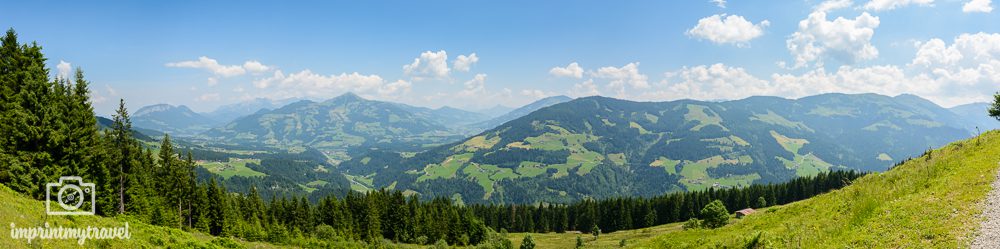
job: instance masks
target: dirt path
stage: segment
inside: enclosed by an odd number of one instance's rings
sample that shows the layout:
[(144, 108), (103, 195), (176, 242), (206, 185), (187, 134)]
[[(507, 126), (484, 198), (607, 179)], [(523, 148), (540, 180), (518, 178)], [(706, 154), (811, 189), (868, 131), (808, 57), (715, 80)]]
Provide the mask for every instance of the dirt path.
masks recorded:
[(984, 209), (982, 214), (985, 218), (982, 223), (978, 234), (971, 245), (971, 248), (1000, 248), (1000, 174), (998, 174), (997, 178), (992, 184), (992, 190), (990, 191), (984, 204)]

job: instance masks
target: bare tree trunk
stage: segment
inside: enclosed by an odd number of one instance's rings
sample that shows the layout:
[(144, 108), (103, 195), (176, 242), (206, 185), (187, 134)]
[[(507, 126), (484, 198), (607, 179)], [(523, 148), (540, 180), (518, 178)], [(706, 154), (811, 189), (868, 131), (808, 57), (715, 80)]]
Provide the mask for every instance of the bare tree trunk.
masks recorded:
[(119, 200), (118, 213), (119, 215), (124, 214), (125, 210), (124, 205), (124, 179), (125, 179), (122, 165), (119, 165)]

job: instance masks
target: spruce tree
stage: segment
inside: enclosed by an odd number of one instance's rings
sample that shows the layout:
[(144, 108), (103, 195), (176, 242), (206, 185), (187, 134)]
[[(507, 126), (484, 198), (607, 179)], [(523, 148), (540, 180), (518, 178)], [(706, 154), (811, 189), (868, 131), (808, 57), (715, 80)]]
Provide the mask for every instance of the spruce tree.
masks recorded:
[(124, 214), (126, 210), (126, 189), (132, 179), (131, 173), (133, 169), (138, 163), (136, 159), (136, 150), (138, 146), (131, 133), (131, 121), (125, 105), (124, 99), (120, 99), (119, 106), (116, 112), (113, 116), (113, 121), (110, 133), (112, 140), (114, 153), (113, 157), (114, 159), (115, 169), (114, 173), (116, 177), (118, 198), (117, 213)]

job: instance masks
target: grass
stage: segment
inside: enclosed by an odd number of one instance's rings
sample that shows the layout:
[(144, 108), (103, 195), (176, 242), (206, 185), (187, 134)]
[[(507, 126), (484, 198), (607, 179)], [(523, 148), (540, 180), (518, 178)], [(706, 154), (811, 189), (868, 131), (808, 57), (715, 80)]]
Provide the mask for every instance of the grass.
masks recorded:
[(767, 110), (767, 114), (753, 114), (755, 115), (749, 119), (753, 121), (758, 121), (770, 124), (783, 126), (785, 127), (797, 129), (810, 132), (813, 132), (813, 130), (801, 122), (797, 122), (791, 121), (777, 114), (770, 110)]
[(806, 144), (810, 142), (805, 139), (800, 139), (790, 138), (780, 134), (772, 130), (770, 133), (781, 146), (786, 150), (795, 154), (798, 154), (798, 151)]
[(260, 164), (260, 159), (248, 159), (230, 158), (228, 162), (198, 162), (197, 165), (207, 169), (208, 171), (228, 179), (233, 176), (243, 176), (248, 177), (267, 176), (267, 174), (250, 169), (245, 164), (250, 163)]
[(474, 154), (472, 153), (465, 153), (463, 154), (458, 154), (447, 157), (441, 164), (431, 164), (426, 166), (424, 170), (425, 174), (417, 178), (417, 181), (430, 180), (440, 178), (450, 179), (455, 177), (459, 169), (469, 161)]
[(728, 131), (728, 129), (722, 125), (722, 118), (708, 107), (700, 105), (687, 105), (688, 112), (684, 116), (686, 122), (693, 122), (697, 120), (698, 124), (690, 129), (692, 131), (700, 131), (701, 128), (711, 125), (715, 125), (720, 127), (724, 131)]
[(997, 173), (1000, 160), (1000, 131), (993, 131), (983, 134), (981, 143), (974, 139), (956, 142), (931, 152), (930, 156), (917, 158), (884, 173), (874, 173), (857, 180), (850, 186), (798, 202), (770, 209), (734, 222), (722, 228), (711, 230), (699, 229), (666, 233), (636, 246), (640, 248), (727, 248), (744, 247), (750, 239), (758, 235), (767, 248), (949, 248), (968, 247), (979, 226), (983, 202)]
[[(708, 176), (707, 169), (717, 167), (723, 164), (731, 164), (735, 165), (748, 163), (748, 158), (752, 163), (752, 159), (742, 156), (737, 159), (728, 159), (721, 156), (715, 156), (704, 159), (695, 162), (685, 161), (681, 168), (680, 174), (682, 178), (679, 182), (684, 185), (687, 190), (692, 191), (696, 191), (706, 189), (717, 183), (723, 186), (733, 187), (738, 186), (745, 186), (749, 185), (755, 180), (760, 179), (760, 175), (755, 173), (746, 175), (732, 175), (720, 178), (713, 178)], [(652, 163), (661, 162), (660, 159)], [(671, 163), (671, 161), (663, 161), (666, 163)], [(664, 164), (665, 167), (670, 165)]]
[(488, 199), (494, 191), (494, 187), (493, 186), (495, 182), (504, 179), (514, 179), (518, 177), (518, 175), (514, 173), (512, 169), (506, 168), (500, 168), (494, 165), (473, 163), (463, 168), (463, 173), (476, 182), (486, 191), (482, 199)]
[(795, 156), (790, 160), (785, 158), (777, 157), (775, 158), (780, 161), (789, 169), (796, 169), (796, 176), (810, 176), (818, 174), (818, 173), (828, 171), (833, 165), (825, 161), (811, 153), (804, 155), (799, 154), (799, 150), (806, 144), (809, 143), (808, 140), (791, 138), (782, 135), (772, 130), (770, 133), (783, 148), (790, 152)]
[(660, 156), (657, 160), (656, 160), (649, 165), (652, 167), (664, 167), (666, 172), (670, 174), (677, 174), (676, 170), (676, 166), (682, 161), (676, 160), (675, 160)]
[(601, 234), (595, 241), (593, 235), (573, 232), (559, 233), (511, 233), (508, 237), (512, 242), (515, 247), (519, 246), (526, 235), (530, 234), (536, 244), (536, 248), (555, 249), (575, 249), (577, 236), (580, 236), (584, 242), (584, 248), (620, 248), (619, 244), (624, 238), (626, 241), (626, 245), (635, 245), (646, 242), (655, 237), (661, 234), (667, 234), (683, 230), (681, 229), (682, 223), (673, 223), (642, 229), (618, 231), (611, 233)]
[[(356, 176), (347, 174), (343, 174), (349, 181), (351, 185), (350, 186), (352, 190), (359, 192), (367, 192), (374, 189), (373, 182), (374, 174), (367, 176)], [(313, 185), (307, 184), (308, 187)]]

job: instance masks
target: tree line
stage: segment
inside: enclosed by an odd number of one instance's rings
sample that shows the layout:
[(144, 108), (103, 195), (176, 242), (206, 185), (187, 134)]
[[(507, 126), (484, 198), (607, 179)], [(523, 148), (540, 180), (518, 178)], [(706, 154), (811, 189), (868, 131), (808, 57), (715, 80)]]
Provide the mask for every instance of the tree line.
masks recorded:
[(496, 230), (504, 230), (512, 232), (552, 232), (579, 231), (588, 233), (597, 228), (605, 232), (642, 228), (687, 220), (698, 217), (701, 209), (716, 199), (734, 210), (749, 208), (761, 208), (774, 205), (780, 205), (809, 198), (813, 196), (846, 186), (866, 173), (851, 171), (829, 171), (814, 176), (800, 177), (784, 183), (762, 185), (756, 184), (742, 188), (709, 189), (700, 191), (684, 192), (677, 192), (649, 198), (633, 197), (612, 198), (601, 200), (586, 199), (569, 205), (555, 204), (493, 205), (473, 205), (469, 207), (488, 226)]

